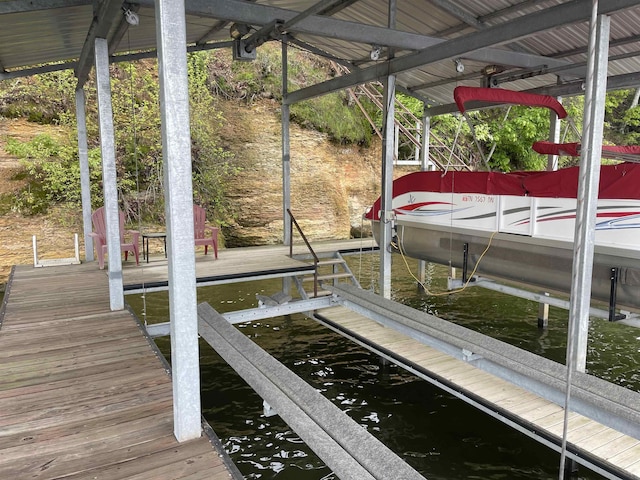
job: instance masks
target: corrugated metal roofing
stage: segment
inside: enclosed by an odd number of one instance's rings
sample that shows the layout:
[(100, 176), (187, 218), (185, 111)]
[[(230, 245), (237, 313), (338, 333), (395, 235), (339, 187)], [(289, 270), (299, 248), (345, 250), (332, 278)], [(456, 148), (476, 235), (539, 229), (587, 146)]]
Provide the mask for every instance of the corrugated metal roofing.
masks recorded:
[[(560, 61), (585, 65), (589, 30), (588, 19), (540, 31), (524, 38), (518, 38), (520, 32), (514, 29), (513, 40), (491, 48), (488, 54), (479, 56), (472, 41), (474, 32), (493, 28), (530, 14), (561, 5), (582, 4), (587, 16), (592, 2), (585, 0), (460, 0), (403, 0), (397, 2), (395, 30), (419, 35), (400, 39), (407, 48), (396, 48), (397, 57), (416, 52), (420, 41), (462, 39), (472, 35), (467, 48), (472, 53), (460, 55), (465, 72), (458, 72), (452, 57), (398, 73), (397, 83), (422, 98), (437, 104), (450, 103), (453, 89), (456, 85), (480, 85), (485, 67), (495, 64), (502, 70), (500, 86), (521, 90), (556, 85), (560, 81), (577, 80), (576, 75), (554, 70)], [(19, 71), (49, 62), (71, 62), (79, 59), (94, 16), (94, 0), (0, 0), (0, 80)], [(343, 61), (353, 71), (384, 61), (384, 57), (375, 62), (368, 58), (373, 45), (389, 45), (392, 32), (388, 32), (388, 0), (343, 0), (324, 4), (325, 9), (291, 27), (289, 33), (296, 39)], [(289, 20), (296, 14), (314, 6), (317, 2), (306, 0), (261, 0), (254, 2), (239, 0), (186, 0), (187, 42), (192, 46), (204, 44), (209, 47), (230, 40), (229, 25), (248, 18), (254, 32), (273, 19)], [(610, 75), (627, 75), (624, 85), (640, 84), (640, 2), (617, 0), (600, 4), (618, 5), (621, 10), (611, 13)], [(121, 36), (114, 52), (156, 49), (153, 0), (133, 0), (123, 5), (138, 11), (140, 24)], [(499, 48), (514, 55), (531, 54), (541, 57), (530, 60), (527, 68), (492, 61)], [(112, 34), (123, 19), (118, 15), (109, 27)], [(274, 7), (282, 10), (261, 10), (262, 7)], [(367, 26), (379, 27), (374, 33)], [(98, 9), (104, 4), (109, 1), (98, 2)], [(325, 18), (336, 22), (322, 23)], [(549, 67), (553, 73), (544, 73)]]

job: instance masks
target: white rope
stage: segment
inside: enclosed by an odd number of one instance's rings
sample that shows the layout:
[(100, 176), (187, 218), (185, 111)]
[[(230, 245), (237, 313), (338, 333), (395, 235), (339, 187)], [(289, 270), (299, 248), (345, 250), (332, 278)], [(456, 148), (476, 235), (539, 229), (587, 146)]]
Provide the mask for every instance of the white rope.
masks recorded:
[[(140, 196), (139, 165), (138, 164), (137, 137), (137, 124), (136, 119), (134, 86), (133, 71), (133, 62), (129, 62), (130, 88), (130, 93), (131, 109), (133, 136), (133, 151), (135, 167), (136, 183), (136, 197), (137, 210), (138, 232), (142, 231)], [(144, 270), (144, 263), (143, 261), (141, 270), (142, 276), (142, 292), (141, 297), (143, 305), (142, 311), (143, 321), (146, 328), (147, 325), (147, 315), (146, 296)], [(127, 30), (128, 49), (130, 54), (130, 39), (129, 30)], [(144, 253), (144, 241), (142, 247)]]

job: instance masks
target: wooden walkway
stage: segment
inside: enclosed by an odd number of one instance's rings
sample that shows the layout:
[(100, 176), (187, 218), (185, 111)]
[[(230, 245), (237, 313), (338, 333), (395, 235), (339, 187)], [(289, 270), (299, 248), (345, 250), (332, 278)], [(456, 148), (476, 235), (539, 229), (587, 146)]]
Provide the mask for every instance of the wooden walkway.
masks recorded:
[[(220, 249), (217, 261), (211, 253), (205, 256), (201, 247), (196, 254), (196, 281), (199, 286), (261, 279), (302, 275), (313, 272), (313, 264), (289, 257), (289, 247), (281, 245)], [(149, 263), (141, 259), (139, 267), (133, 262), (123, 262), (123, 277), (126, 293), (134, 293), (143, 290), (148, 291), (167, 290), (168, 270), (167, 260), (161, 252), (155, 256), (151, 255)], [(372, 238), (335, 241), (317, 242), (312, 245), (316, 254), (331, 253), (338, 251), (356, 253), (361, 249), (366, 252), (371, 251), (375, 244)], [(305, 245), (294, 245), (294, 255), (306, 255), (308, 251)]]
[(0, 478), (5, 479), (150, 479), (230, 479), (235, 467), (227, 467), (206, 436), (179, 444), (173, 435), (172, 384), (163, 364), (139, 327), (134, 317), (127, 311), (111, 312), (109, 308), (107, 277), (92, 264), (34, 269), (26, 266), (15, 267), (7, 289), (6, 307), (0, 320)]
[[(320, 320), (327, 320), (349, 336), (358, 339), (364, 346), (378, 352), (389, 352), (395, 361), (400, 360), (399, 364), (409, 365), (414, 373), (421, 369), (438, 382), (475, 399), (481, 399), (486, 408), (502, 413), (504, 417), (515, 420), (533, 430), (542, 438), (559, 446), (562, 437), (564, 411), (562, 407), (496, 376), (479, 369), (467, 362), (456, 358), (355, 312), (345, 307), (334, 307), (317, 313)], [(640, 440), (603, 425), (589, 418), (572, 412), (569, 419), (568, 441), (572, 450), (590, 459), (593, 466), (603, 468), (608, 472), (615, 472), (613, 478), (640, 479)]]

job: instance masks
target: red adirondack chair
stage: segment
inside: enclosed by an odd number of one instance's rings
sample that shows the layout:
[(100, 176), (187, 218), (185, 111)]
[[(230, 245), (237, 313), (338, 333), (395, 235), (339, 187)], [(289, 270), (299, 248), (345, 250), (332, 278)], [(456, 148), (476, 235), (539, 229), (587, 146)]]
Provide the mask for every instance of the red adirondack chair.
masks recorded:
[[(92, 213), (92, 221), (95, 232), (91, 232), (90, 236), (94, 238), (96, 252), (100, 269), (104, 269), (104, 257), (108, 250), (106, 232), (106, 225), (104, 213), (104, 207), (101, 207)], [(120, 248), (125, 254), (125, 260), (128, 260), (128, 253), (131, 252), (135, 255), (136, 263), (139, 266), (139, 232), (135, 230), (124, 230), (124, 213), (119, 210), (120, 242)], [(129, 234), (131, 238), (130, 242), (125, 242), (125, 234)]]
[(195, 204), (193, 207), (194, 223), (194, 228), (195, 246), (204, 245), (205, 249), (205, 255), (207, 254), (209, 244), (214, 248), (214, 255), (217, 260), (218, 256), (218, 234), (219, 228), (206, 224), (206, 213), (204, 208)]

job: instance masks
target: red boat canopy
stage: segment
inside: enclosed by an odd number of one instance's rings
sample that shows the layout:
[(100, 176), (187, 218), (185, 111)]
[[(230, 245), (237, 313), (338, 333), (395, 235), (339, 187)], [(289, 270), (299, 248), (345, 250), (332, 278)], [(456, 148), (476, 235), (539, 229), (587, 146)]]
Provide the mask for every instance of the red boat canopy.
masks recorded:
[(461, 113), (465, 113), (465, 103), (473, 101), (487, 102), (498, 104), (512, 104), (547, 108), (554, 111), (560, 120), (567, 117), (567, 113), (563, 106), (553, 97), (546, 95), (541, 95), (496, 88), (487, 88), (458, 86), (454, 91), (454, 99)]
[[(579, 167), (571, 167), (555, 171), (499, 173), (495, 172), (450, 172), (428, 171), (414, 172), (393, 181), (393, 197), (416, 192), (455, 193), (543, 197), (552, 198), (577, 198)], [(600, 170), (599, 199), (640, 199), (640, 165), (631, 163), (623, 163), (616, 165), (603, 165)], [(379, 197), (372, 207), (364, 216), (368, 219), (379, 220), (381, 201)]]
[[(580, 157), (581, 145), (578, 143), (570, 143), (558, 144), (546, 141), (541, 141), (533, 143), (533, 150), (541, 154)], [(602, 145), (602, 156), (606, 158), (619, 159), (634, 162), (640, 162), (640, 146), (618, 146)]]

